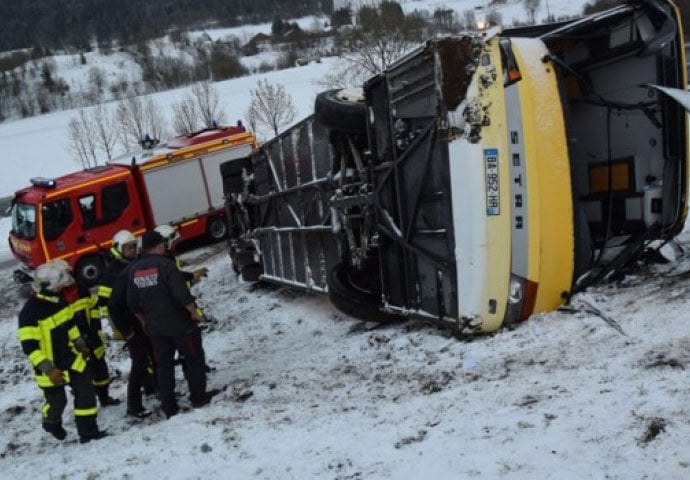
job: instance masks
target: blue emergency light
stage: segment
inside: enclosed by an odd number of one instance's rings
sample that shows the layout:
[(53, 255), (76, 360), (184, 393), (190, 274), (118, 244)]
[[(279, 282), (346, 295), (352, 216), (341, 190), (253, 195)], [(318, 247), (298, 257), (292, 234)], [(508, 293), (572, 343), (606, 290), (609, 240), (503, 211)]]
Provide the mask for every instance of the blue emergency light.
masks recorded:
[(30, 179), (30, 183), (35, 186), (47, 188), (55, 188), (56, 186), (56, 181), (57, 180), (48, 178), (42, 177), (34, 177)]

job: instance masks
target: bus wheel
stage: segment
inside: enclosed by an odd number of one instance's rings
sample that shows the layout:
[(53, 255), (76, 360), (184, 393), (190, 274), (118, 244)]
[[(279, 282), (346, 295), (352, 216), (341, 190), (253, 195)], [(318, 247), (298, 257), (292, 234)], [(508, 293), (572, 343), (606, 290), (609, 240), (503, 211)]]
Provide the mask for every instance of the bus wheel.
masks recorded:
[(330, 90), (318, 94), (315, 100), (314, 115), (320, 121), (328, 128), (342, 132), (357, 134), (362, 134), (366, 133), (366, 106), (364, 102), (364, 95), (362, 89), (348, 88), (350, 89)]
[(226, 237), (228, 230), (226, 222), (224, 217), (220, 216), (216, 216), (209, 219), (207, 227), (207, 234), (210, 239), (214, 241), (219, 241)]
[(81, 259), (77, 264), (74, 270), (74, 274), (76, 282), (85, 287), (92, 287), (97, 283), (104, 269), (104, 264), (100, 257), (91, 255), (93, 256), (87, 256)]
[(336, 308), (344, 313), (360, 320), (381, 322), (393, 320), (394, 316), (385, 312), (380, 311), (381, 301), (381, 292), (379, 278), (379, 273), (370, 267), (357, 270), (351, 267), (346, 262), (340, 262), (330, 270), (328, 280), (328, 292), (331, 301)]

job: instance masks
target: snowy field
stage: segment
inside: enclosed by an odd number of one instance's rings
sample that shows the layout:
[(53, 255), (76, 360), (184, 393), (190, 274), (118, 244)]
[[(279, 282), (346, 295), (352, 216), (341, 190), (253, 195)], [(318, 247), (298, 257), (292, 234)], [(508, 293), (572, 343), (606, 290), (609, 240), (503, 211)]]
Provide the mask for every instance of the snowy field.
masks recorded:
[[(40, 396), (16, 340), (16, 316), (20, 303), (9, 279), (10, 270), (0, 271), (0, 382), (3, 388), (0, 397), (0, 470), (2, 478), (69, 479), (206, 479), (210, 478), (263, 479), (555, 479), (689, 479), (690, 455), (686, 444), (690, 434), (690, 384), (687, 370), (690, 366), (690, 260), (686, 258), (660, 268), (630, 273), (623, 283), (600, 288), (575, 298), (574, 305), (584, 298), (610, 316), (615, 324), (589, 314), (552, 313), (535, 316), (515, 329), (462, 341), (432, 327), (412, 322), (372, 328), (336, 312), (326, 298), (284, 288), (248, 284), (236, 279), (222, 244), (183, 255), (192, 266), (209, 266), (210, 276), (195, 290), (206, 312), (215, 319), (203, 338), (211, 367), (210, 387), (226, 388), (209, 406), (163, 421), (159, 415), (139, 424), (126, 418), (124, 405), (99, 410), (99, 422), (112, 436), (84, 445), (77, 444), (74, 422), (66, 412), (67, 441), (59, 443), (40, 430)], [(113, 342), (107, 354), (116, 377), (111, 394), (124, 400), (127, 362), (121, 343)], [(178, 370), (178, 391), (187, 390)], [(155, 408), (158, 402), (148, 397), (145, 406)]]

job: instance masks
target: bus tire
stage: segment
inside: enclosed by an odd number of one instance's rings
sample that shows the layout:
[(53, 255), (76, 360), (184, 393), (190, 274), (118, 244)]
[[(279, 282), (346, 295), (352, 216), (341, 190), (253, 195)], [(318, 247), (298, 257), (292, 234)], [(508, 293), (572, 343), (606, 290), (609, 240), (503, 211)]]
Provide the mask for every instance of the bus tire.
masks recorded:
[(340, 262), (330, 270), (328, 278), (328, 291), (330, 300), (337, 309), (350, 316), (361, 320), (381, 322), (391, 320), (393, 316), (380, 310), (381, 304), (381, 291), (371, 284), (371, 279), (378, 279), (378, 272), (374, 272), (372, 268), (367, 268), (360, 270), (355, 270), (344, 262)]
[(334, 89), (319, 93), (315, 100), (314, 114), (317, 120), (324, 124), (327, 128), (347, 133), (362, 134), (366, 133), (366, 106), (363, 100), (363, 94), (356, 91), (360, 89)]

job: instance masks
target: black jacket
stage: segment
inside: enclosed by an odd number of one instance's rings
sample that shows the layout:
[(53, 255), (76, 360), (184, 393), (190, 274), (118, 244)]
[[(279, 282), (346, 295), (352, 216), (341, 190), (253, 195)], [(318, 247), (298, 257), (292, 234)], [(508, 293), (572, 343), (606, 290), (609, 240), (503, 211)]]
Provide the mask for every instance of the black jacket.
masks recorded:
[(133, 264), (129, 269), (127, 288), (127, 303), (131, 311), (143, 315), (147, 332), (150, 336), (163, 335), (175, 336), (187, 333), (195, 324), (185, 306), (195, 301), (187, 286), (184, 277), (171, 259), (163, 255), (147, 254)]
[(72, 368), (82, 372), (86, 365), (73, 346), (73, 342), (81, 336), (74, 317), (72, 308), (63, 295), (43, 292), (32, 295), (19, 313), (18, 326), (19, 337), (24, 354), (28, 357), (38, 381), (39, 385), (49, 387), (53, 385), (42, 372), (39, 368), (40, 364), (46, 361), (50, 362), (59, 369), (64, 370)]
[(129, 308), (127, 302), (127, 291), (128, 277), (130, 273), (130, 265), (123, 262), (118, 262), (110, 267), (118, 267), (117, 269), (113, 268), (114, 275), (112, 280), (108, 279), (111, 290), (107, 304), (108, 311), (112, 322), (125, 338), (129, 336), (133, 331), (139, 334), (143, 333), (142, 327), (139, 321)]
[(115, 249), (113, 247), (110, 252), (110, 256), (107, 268), (104, 270), (98, 283), (98, 292), (97, 290), (98, 300), (97, 307), (100, 313), (99, 317), (109, 316), (108, 303), (116, 277), (131, 263), (123, 258), (121, 254)]

